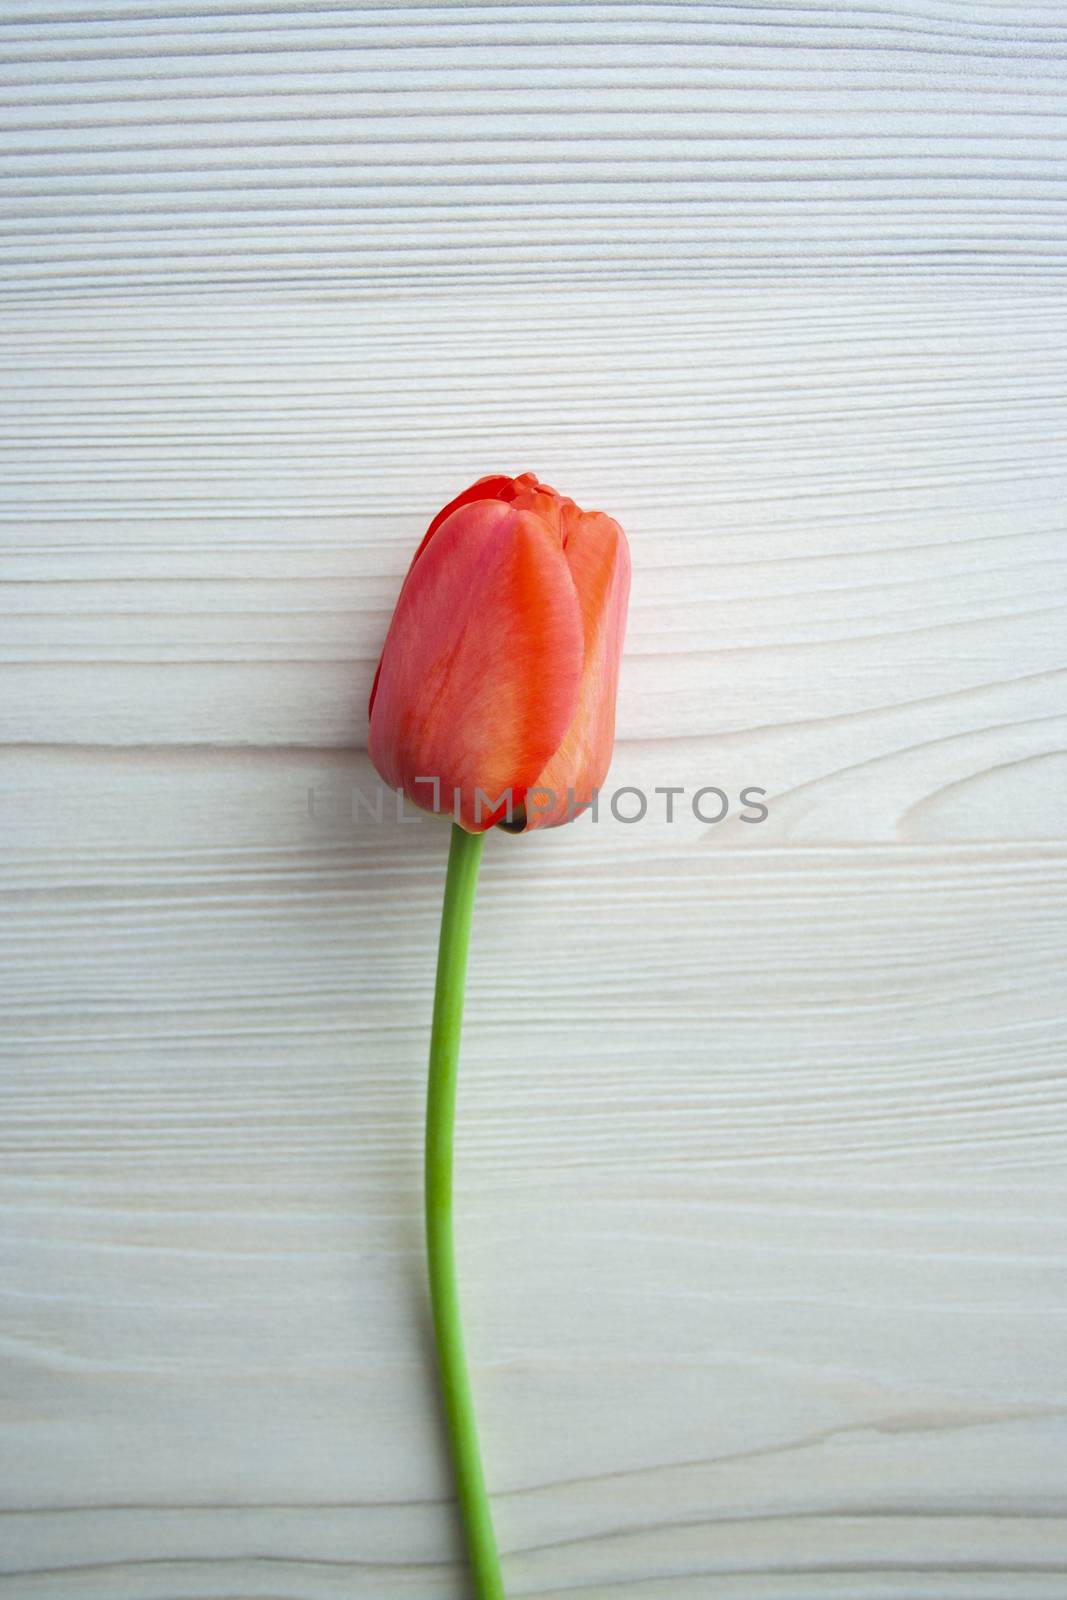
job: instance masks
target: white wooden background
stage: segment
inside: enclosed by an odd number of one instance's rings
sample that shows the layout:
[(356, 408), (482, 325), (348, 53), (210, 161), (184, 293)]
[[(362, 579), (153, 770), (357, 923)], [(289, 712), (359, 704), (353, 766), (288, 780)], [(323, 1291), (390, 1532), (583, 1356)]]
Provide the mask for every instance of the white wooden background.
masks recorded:
[(470, 1344), (510, 1593), (550, 1600), (1061, 1600), (1067, 1590), (1067, 1122), (1063, 1070), (1067, 764), (1063, 593), (1067, 414), (1067, 6), (934, 0), (359, 7), (266, 0), (6, 0), (0, 32), (3, 921), (1, 1596), (13, 1600), (459, 1600), (467, 1593), (428, 1356), (419, 1195), (423, 1079), (445, 831), (333, 820), (320, 807), (367, 780), (365, 696), (402, 572), (430, 514), (476, 474), (530, 469), (625, 522), (636, 568), (614, 783), (768, 788), (765, 825), (613, 824), (488, 843), (475, 943), (460, 1109), (461, 1257)]

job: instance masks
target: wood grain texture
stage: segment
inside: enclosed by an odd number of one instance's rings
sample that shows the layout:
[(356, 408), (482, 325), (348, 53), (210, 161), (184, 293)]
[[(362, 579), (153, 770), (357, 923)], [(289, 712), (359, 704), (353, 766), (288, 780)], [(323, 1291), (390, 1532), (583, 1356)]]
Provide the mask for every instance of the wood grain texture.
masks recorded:
[[(476, 925), (459, 1111), (460, 1250), (470, 1346), (510, 1595), (558, 1600), (1061, 1600), (1067, 1589), (1067, 1158), (1063, 978), (1067, 917), (1065, 7), (907, 0), (903, 3), (388, 5), (33, 0), (0, 8), (0, 778), (3, 1022), (0, 1044), (0, 1597), (20, 1600), (464, 1600), (467, 1590), (431, 1373), (418, 1195), (423, 1077), (445, 845), (440, 825), (368, 819), (365, 697), (401, 575), (429, 513), (482, 471), (531, 469), (625, 522), (636, 573), (611, 786), (684, 787), (673, 823), (660, 796), (638, 826), (605, 815), (543, 838), (489, 840)], [(688, 799), (713, 784), (732, 802), (722, 823), (698, 820)], [(769, 818), (746, 825), (738, 796), (766, 789)]]

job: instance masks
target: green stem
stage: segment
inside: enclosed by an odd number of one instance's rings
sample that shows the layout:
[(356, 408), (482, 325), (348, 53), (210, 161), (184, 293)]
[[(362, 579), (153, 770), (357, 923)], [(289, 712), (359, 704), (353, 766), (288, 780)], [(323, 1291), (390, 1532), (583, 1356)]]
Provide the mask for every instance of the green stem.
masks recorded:
[(470, 927), (484, 834), (472, 835), (453, 824), (441, 925), (430, 1052), (425, 1152), (425, 1212), (430, 1289), (440, 1380), (461, 1512), (477, 1600), (505, 1600), (478, 1439), (471, 1388), (465, 1356), (455, 1266), (453, 1232), (453, 1135), (457, 1075)]

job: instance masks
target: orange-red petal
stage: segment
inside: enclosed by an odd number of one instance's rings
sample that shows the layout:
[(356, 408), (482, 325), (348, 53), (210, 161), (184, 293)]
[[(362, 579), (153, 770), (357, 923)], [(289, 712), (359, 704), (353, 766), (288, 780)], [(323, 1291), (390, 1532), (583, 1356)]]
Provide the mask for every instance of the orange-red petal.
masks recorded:
[[(431, 522), (410, 563), (404, 581), (405, 585), (419, 559), (441, 525), (461, 506), (480, 500), (509, 499), (513, 497), (515, 480), (507, 476), (498, 474), (483, 477), (463, 491), (437, 513)], [(368, 715), (373, 711), (381, 670), (381, 660), (379, 660), (369, 696)]]
[(469, 831), (483, 831), (504, 813), (483, 800), (478, 815), (477, 788), (492, 801), (510, 789), (517, 804), (554, 754), (575, 718), (586, 659), (584, 616), (570, 564), (557, 535), (540, 516), (497, 499), (461, 499), (443, 520), (436, 518), (404, 583), (384, 648), (371, 709), (370, 755), (383, 778), (425, 809), (433, 803), (432, 778), (439, 779), (441, 809), (452, 811), (454, 790), (460, 791), (459, 819)]
[(575, 585), (583, 620), (583, 669), (576, 712), (558, 746), (532, 784), (527, 811), (527, 828), (554, 826), (571, 820), (591, 799), (606, 777), (613, 751), (617, 684), (630, 584), (630, 565), (627, 541), (618, 523), (601, 512), (583, 513), (571, 502), (565, 502), (562, 514), (564, 553)]

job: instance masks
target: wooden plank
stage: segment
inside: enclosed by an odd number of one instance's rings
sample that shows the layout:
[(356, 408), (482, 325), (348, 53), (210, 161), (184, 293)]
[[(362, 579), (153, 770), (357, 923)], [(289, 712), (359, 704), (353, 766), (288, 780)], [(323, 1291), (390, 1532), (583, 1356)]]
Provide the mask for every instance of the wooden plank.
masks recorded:
[[(3, 1025), (0, 1041), (0, 1597), (30, 1600), (459, 1600), (466, 1587), (427, 1341), (419, 1189), (423, 1081), (445, 825), (367, 815), (366, 691), (403, 570), (432, 510), (483, 471), (531, 469), (625, 522), (636, 569), (615, 763), (600, 816), (543, 838), (489, 840), (476, 924), (461, 1088), (460, 1249), (470, 1345), (510, 1595), (565, 1600), (1059, 1600), (1067, 1586), (1063, 998), (1067, 863), (1064, 674), (1064, 8), (1057, 4), (561, 4), (296, 7), (281, 0), (206, 0), (161, 11), (132, 0), (36, 1), (0, 11), (0, 799)], [(611, 816), (611, 789), (683, 787), (633, 826)], [(720, 824), (693, 815), (692, 794), (716, 784), (731, 802)], [(767, 820), (741, 821), (744, 788), (766, 790)]]

